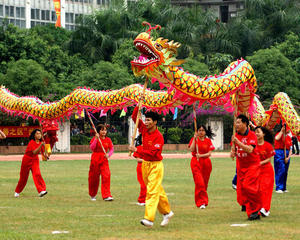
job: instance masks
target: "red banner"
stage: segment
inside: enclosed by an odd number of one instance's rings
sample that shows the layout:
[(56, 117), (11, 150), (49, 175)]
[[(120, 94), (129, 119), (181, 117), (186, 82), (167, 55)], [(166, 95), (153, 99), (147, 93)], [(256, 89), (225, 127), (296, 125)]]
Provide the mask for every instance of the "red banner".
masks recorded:
[(0, 130), (5, 134), (7, 138), (27, 137), (29, 137), (31, 132), (35, 129), (40, 128), (39, 126), (0, 126)]
[(60, 0), (52, 0), (54, 1), (54, 5), (57, 18), (55, 26), (57, 27), (61, 27), (61, 4)]

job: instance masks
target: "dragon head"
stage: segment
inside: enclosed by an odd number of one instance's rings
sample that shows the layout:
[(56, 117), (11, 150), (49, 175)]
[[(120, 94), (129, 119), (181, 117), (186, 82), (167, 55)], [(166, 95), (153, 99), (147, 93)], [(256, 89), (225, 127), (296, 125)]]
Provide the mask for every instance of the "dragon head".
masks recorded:
[(140, 56), (131, 61), (132, 69), (136, 76), (140, 76), (144, 75), (150, 77), (155, 77), (157, 73), (160, 75), (164, 72), (168, 72), (168, 66), (173, 65), (178, 65), (184, 62), (176, 59), (177, 49), (182, 45), (173, 41), (168, 42), (168, 39), (158, 38), (155, 41), (151, 36), (151, 31), (158, 28), (162, 28), (158, 25), (152, 27), (148, 22), (143, 22), (143, 25), (148, 25), (149, 29), (145, 32), (140, 33), (134, 40), (134, 44), (137, 49), (140, 53)]

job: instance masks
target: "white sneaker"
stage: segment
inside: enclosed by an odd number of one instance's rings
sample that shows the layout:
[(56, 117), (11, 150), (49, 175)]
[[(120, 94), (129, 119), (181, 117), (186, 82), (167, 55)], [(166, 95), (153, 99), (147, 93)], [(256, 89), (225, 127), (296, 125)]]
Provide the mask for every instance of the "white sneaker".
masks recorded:
[(114, 200), (113, 197), (108, 197), (106, 198), (102, 199), (105, 201), (113, 201)]
[(47, 193), (47, 191), (42, 191), (39, 193), (39, 197), (42, 197), (46, 195)]
[(15, 198), (17, 198), (21, 195), (20, 194), (15, 192), (14, 195)]
[(145, 206), (145, 203), (143, 203), (137, 202), (136, 204), (140, 206)]
[(268, 217), (270, 214), (270, 212), (265, 210), (263, 207), (260, 211), (260, 213), (261, 213), (263, 217)]
[(140, 222), (141, 224), (145, 226), (150, 228), (151, 227), (153, 226), (153, 222), (150, 221), (146, 219), (142, 219)]
[(91, 197), (91, 201), (96, 201), (96, 197)]
[(160, 226), (165, 226), (169, 223), (170, 219), (174, 216), (174, 214), (171, 210), (169, 213), (164, 215), (163, 217), (163, 221), (161, 222)]
[(202, 209), (205, 209), (206, 208), (205, 204), (202, 205), (198, 208)]
[(276, 193), (283, 193), (283, 191), (281, 190), (276, 190)]
[(232, 184), (232, 187), (235, 191), (237, 188), (238, 187), (234, 184)]
[(288, 193), (289, 192), (286, 188), (286, 190), (284, 190), (284, 193)]

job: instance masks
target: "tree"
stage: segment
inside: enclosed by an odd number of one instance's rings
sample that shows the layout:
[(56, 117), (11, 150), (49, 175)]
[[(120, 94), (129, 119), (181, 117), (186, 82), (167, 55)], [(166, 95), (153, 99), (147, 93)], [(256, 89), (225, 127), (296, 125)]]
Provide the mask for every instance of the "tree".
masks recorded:
[(52, 84), (54, 80), (52, 75), (45, 71), (43, 67), (39, 64), (33, 60), (28, 60), (22, 59), (15, 62), (10, 62), (8, 65), (7, 73), (0, 76), (0, 82), (11, 91), (21, 96), (34, 96), (41, 97), (46, 96), (50, 92), (52, 88)]
[(293, 104), (299, 105), (300, 101), (300, 89), (296, 86), (300, 86), (300, 81), (295, 71), (292, 67), (292, 62), (287, 58), (276, 48), (272, 47), (271, 49), (262, 49), (258, 51), (252, 56), (247, 57), (247, 59), (254, 69), (255, 73), (258, 83), (258, 89), (257, 94), (260, 96), (262, 101), (267, 103), (266, 106), (268, 107), (274, 96), (279, 92), (283, 92), (287, 93), (292, 100)]
[(78, 77), (84, 85), (97, 90), (120, 89), (124, 87), (134, 83), (133, 76), (129, 74), (126, 68), (117, 64), (113, 64), (109, 62), (104, 61), (100, 61), (100, 62), (93, 65), (91, 69), (82, 72), (80, 76)]

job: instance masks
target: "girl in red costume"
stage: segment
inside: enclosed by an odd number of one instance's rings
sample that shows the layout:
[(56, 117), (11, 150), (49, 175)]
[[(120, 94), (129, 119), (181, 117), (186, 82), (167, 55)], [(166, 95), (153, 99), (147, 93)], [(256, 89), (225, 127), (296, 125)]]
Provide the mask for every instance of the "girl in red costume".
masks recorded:
[[(107, 129), (105, 125), (101, 124), (97, 126), (97, 132), (90, 142), (90, 148), (93, 152), (91, 157), (91, 161), (90, 165), (88, 183), (89, 181), (89, 194), (92, 201), (95, 201), (98, 190), (100, 179), (101, 174), (101, 192), (103, 200), (108, 201), (113, 201), (110, 190), (110, 177), (111, 175), (108, 162), (108, 158), (112, 155), (114, 150), (113, 145), (111, 139), (107, 135)], [(103, 150), (99, 142), (99, 138), (105, 151), (104, 153)]]
[(205, 125), (201, 125), (198, 130), (190, 141), (189, 145), (189, 149), (191, 150), (193, 156), (191, 160), (191, 168), (195, 184), (195, 202), (197, 207), (201, 209), (205, 209), (208, 204), (208, 200), (207, 189), (212, 167), (211, 161), (209, 157), (211, 156), (211, 152), (215, 149), (211, 141), (212, 135), (210, 128), (206, 129)]
[(269, 216), (273, 189), (274, 185), (274, 171), (273, 167), (271, 163), (271, 158), (276, 154), (272, 145), (273, 143), (273, 137), (269, 130), (263, 127), (259, 126), (255, 128), (255, 133), (257, 137), (257, 150), (260, 157), (260, 163), (261, 167), (260, 180), (261, 203), (261, 207), (262, 207), (260, 211), (261, 215), (265, 217)]
[(29, 139), (30, 140), (28, 145), (25, 151), (22, 161), (20, 173), (20, 178), (15, 190), (15, 197), (19, 197), (20, 194), (23, 190), (27, 183), (28, 178), (30, 170), (32, 171), (33, 180), (39, 194), (39, 197), (42, 197), (47, 194), (46, 187), (45, 183), (41, 175), (39, 165), (39, 160), (38, 155), (41, 151), (44, 152), (44, 148), (45, 144), (43, 140), (42, 139), (42, 133), (40, 129), (36, 129), (31, 132)]

